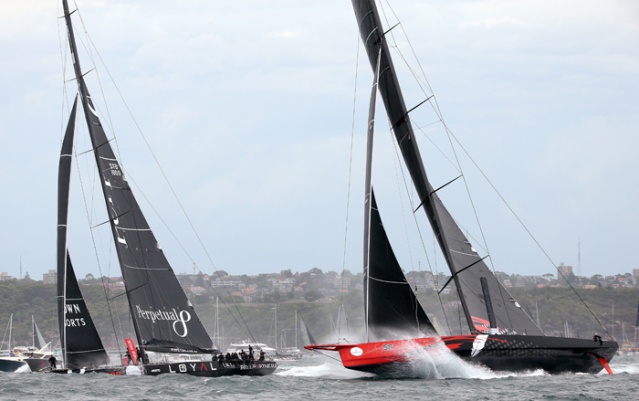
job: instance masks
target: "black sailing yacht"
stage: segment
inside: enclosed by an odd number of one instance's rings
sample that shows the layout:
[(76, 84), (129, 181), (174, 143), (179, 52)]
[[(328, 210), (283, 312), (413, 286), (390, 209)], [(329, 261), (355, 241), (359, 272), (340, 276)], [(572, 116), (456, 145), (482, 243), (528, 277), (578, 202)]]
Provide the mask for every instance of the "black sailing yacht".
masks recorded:
[[(352, 0), (360, 34), (375, 76), (369, 114), (365, 198), (364, 261), (364, 282), (366, 342), (357, 344), (314, 344), (305, 348), (338, 351), (345, 367), (375, 373), (406, 372), (406, 366), (424, 355), (414, 351), (444, 346), (463, 359), (489, 367), (494, 370), (519, 371), (542, 369), (550, 373), (577, 372), (597, 373), (604, 368), (611, 374), (608, 364), (618, 349), (618, 342), (546, 336), (494, 275), (447, 210), (427, 177), (408, 112), (390, 54), (386, 38), (374, 0)], [(375, 99), (377, 92), (381, 96), (392, 130), (419, 199), (419, 208), (424, 210), (452, 275), (451, 279), (456, 287), (469, 334), (454, 336), (440, 336), (412, 290), (394, 254), (389, 240), (384, 229), (371, 184), (371, 168)]]
[[(221, 360), (220, 355), (177, 279), (173, 270), (160, 247), (136, 200), (114, 153), (98, 116), (82, 73), (72, 23), (67, 0), (63, 0), (64, 16), (68, 32), (68, 37), (80, 99), (92, 145), (97, 168), (124, 283), (140, 355), (142, 374), (154, 375), (168, 373), (178, 373), (209, 377), (238, 374), (243, 375), (265, 375), (273, 373), (278, 365), (271, 361), (249, 361), (235, 362)], [(69, 324), (72, 320), (67, 311), (67, 317), (61, 321), (61, 333), (66, 329), (66, 348), (71, 349)], [(58, 253), (59, 262), (66, 254), (66, 248)], [(129, 351), (134, 355), (136, 350), (128, 340)], [(98, 352), (90, 358), (99, 360), (102, 353)], [(62, 312), (70, 309), (60, 301)], [(66, 269), (68, 276), (70, 264), (66, 258)]]

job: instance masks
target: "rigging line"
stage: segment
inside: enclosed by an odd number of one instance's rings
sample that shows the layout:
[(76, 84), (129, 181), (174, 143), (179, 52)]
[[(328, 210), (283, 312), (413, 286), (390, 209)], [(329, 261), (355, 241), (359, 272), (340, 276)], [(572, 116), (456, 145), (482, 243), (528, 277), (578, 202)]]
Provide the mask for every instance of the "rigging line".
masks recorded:
[[(90, 231), (98, 268), (101, 278), (102, 285), (107, 302), (107, 306), (115, 338), (119, 345), (119, 341), (113, 317), (113, 313), (108, 297), (105, 281), (105, 277), (102, 271), (102, 267), (99, 259), (93, 230), (88, 230)], [(89, 222), (91, 221), (89, 209), (87, 203), (86, 196), (80, 173), (80, 169), (77, 168), (82, 193), (88, 220)], [(76, 6), (77, 13), (86, 36), (90, 40), (89, 36), (79, 11)], [(90, 57), (93, 65), (96, 66), (89, 47), (88, 47), (82, 42), (87, 53)], [(101, 82), (99, 79), (99, 73), (95, 67), (98, 80), (101, 90), (102, 90)], [(77, 152), (75, 156), (76, 166), (79, 166), (78, 158)], [(95, 185), (91, 191), (92, 197), (95, 195)], [(94, 180), (91, 181), (95, 184), (95, 176), (96, 172), (94, 168)], [(104, 98), (104, 92), (102, 91), (103, 98)], [(92, 200), (91, 205), (95, 204)], [(78, 35), (80, 38), (84, 35)]]
[[(427, 94), (422, 85), (426, 86), (429, 92), (434, 96), (434, 93), (425, 73), (424, 74), (423, 69), (410, 40), (402, 24), (396, 24), (401, 26), (401, 30), (406, 41), (417, 64), (422, 72), (421, 78), (425, 81), (422, 83), (418, 75), (413, 73), (414, 78), (415, 78), (423, 92)], [(395, 45), (391, 46), (396, 50), (407, 66), (412, 73), (413, 70), (406, 60), (396, 44), (397, 42), (393, 33), (390, 34), (391, 38), (392, 36)], [(389, 9), (391, 13), (395, 18), (398, 22), (400, 20), (398, 16), (394, 10), (391, 4), (386, 0), (385, 2)], [(385, 9), (382, 4), (380, 4), (382, 12), (386, 21), (387, 25), (391, 25), (386, 14)]]
[[(435, 97), (429, 82), (428, 81), (421, 65), (418, 59), (410, 41), (404, 29), (403, 25), (399, 24), (404, 35), (409, 45), (414, 57), (415, 58), (424, 78), (425, 84), (429, 90), (431, 95), (429, 96), (427, 92), (423, 90), (420, 79), (416, 79), (420, 87), (427, 98), (433, 102), (429, 102), (432, 108), (434, 108), (438, 117), (439, 117), (439, 121), (436, 121), (428, 125), (439, 123), (444, 121), (441, 120), (441, 115), (437, 112), (438, 108), (437, 104), (437, 100)], [(424, 252), (426, 256), (430, 271), (434, 278), (432, 265), (426, 251), (422, 233), (420, 227), (416, 224)], [(450, 332), (452, 332), (450, 328), (450, 324), (448, 320), (447, 314), (440, 294), (436, 292), (438, 297), (439, 302), (445, 319)], [(399, 49), (397, 45), (392, 46), (398, 53), (402, 59), (409, 68), (411, 72), (413, 71), (407, 63), (405, 58)], [(384, 4), (380, 4), (380, 8), (386, 22), (390, 27), (390, 23), (386, 14), (386, 11), (383, 5)], [(392, 14), (394, 15), (395, 19), (399, 21), (399, 19), (392, 6), (386, 0), (386, 3)], [(391, 31), (389, 35), (393, 40), (396, 44), (395, 34)], [(413, 73), (413, 77), (417, 78), (417, 75)], [(454, 166), (453, 162), (449, 160), (450, 164)], [(431, 138), (428, 139), (433, 142)], [(443, 154), (443, 152), (439, 151)]]
[[(218, 277), (221, 277), (209, 253), (186, 211), (175, 190), (168, 179), (166, 174), (158, 160), (140, 126), (134, 116), (129, 106), (99, 52), (95, 46), (90, 36), (86, 33), (87, 38), (93, 47), (109, 78), (113, 84), (137, 130), (149, 150), (165, 181), (169, 187), (174, 197), (204, 252), (208, 260)], [(234, 304), (236, 311), (240, 317), (241, 321), (251, 337), (253, 337), (249, 328), (237, 305)], [(108, 121), (115, 138), (115, 132), (111, 119), (108, 107), (106, 107)], [(123, 163), (117, 140), (115, 139), (116, 146), (120, 155), (120, 164), (122, 168)], [(99, 79), (99, 73), (95, 72), (98, 76), (98, 80), (103, 98), (105, 97), (101, 82)], [(236, 323), (240, 323), (232, 312), (231, 313)], [(189, 254), (185, 251), (190, 260), (193, 261)], [(177, 241), (184, 251), (185, 250), (179, 241)], [(82, 26), (85, 27), (81, 17)], [(223, 302), (224, 305), (228, 307), (227, 303)], [(92, 57), (92, 61), (95, 67), (95, 63)], [(175, 238), (175, 236), (171, 231), (171, 235)], [(148, 199), (145, 200), (151, 205)], [(229, 296), (230, 296), (228, 289), (226, 289)], [(127, 173), (130, 180), (131, 178)], [(156, 210), (156, 214), (159, 215)]]
[(348, 180), (347, 189), (347, 196), (345, 220), (344, 244), (343, 253), (342, 268), (341, 289), (339, 297), (341, 303), (343, 300), (344, 278), (345, 277), (344, 273), (346, 269), (346, 264), (347, 244), (349, 219), (350, 199), (352, 184), (352, 175), (353, 155), (355, 131), (357, 88), (360, 46), (360, 36), (358, 33), (357, 38), (357, 43), (354, 84), (354, 91), (352, 109), (351, 134), (351, 138), (349, 160)]
[[(142, 129), (135, 118), (119, 87), (113, 78), (109, 70), (101, 57), (100, 53), (96, 49), (97, 56), (100, 60), (105, 68), (106, 72), (114, 86), (118, 94), (130, 116), (138, 132), (142, 138), (153, 159), (158, 167), (173, 196), (180, 207), (180, 209), (185, 217), (203, 249), (207, 257), (213, 268), (217, 273), (218, 271), (214, 264), (210, 255), (196, 230), (192, 221), (188, 215), (174, 188), (171, 184), (163, 168), (145, 135), (144, 134)], [(123, 165), (122, 157), (120, 155), (120, 165)], [(127, 176), (130, 180), (130, 176), (127, 172)], [(140, 191), (141, 190), (139, 186), (136, 185)], [(148, 202), (149, 200), (145, 197)]]
[(412, 248), (406, 219), (406, 215), (404, 206), (404, 202), (401, 201), (402, 195), (398, 170), (401, 172), (401, 176), (409, 203), (412, 209), (413, 202), (410, 191), (404, 171), (405, 170), (401, 168), (402, 164), (398, 151), (399, 146), (393, 137), (393, 130), (391, 126), (389, 131), (395, 152), (396, 157), (395, 157), (394, 161), (397, 189), (400, 199), (400, 205), (402, 213), (402, 219), (404, 226), (404, 233), (406, 237), (406, 244), (407, 244), (410, 262), (410, 266), (414, 269), (414, 264)]
[[(481, 236), (487, 253), (490, 254), (487, 243), (472, 196), (470, 194), (469, 186), (464, 174), (456, 151), (451, 139), (452, 134), (445, 122), (437, 101), (433, 96), (428, 97), (433, 99), (432, 105), (433, 109), (438, 116), (447, 134), (457, 165), (457, 167), (462, 175), (465, 187)], [(416, 62), (420, 70), (425, 83), (431, 94), (434, 93), (421, 64), (415, 52), (411, 42), (402, 26), (402, 30)], [(397, 47), (396, 48), (397, 50), (419, 84), (420, 80)], [(503, 302), (507, 302), (503, 294), (508, 292), (500, 284), (498, 287), (501, 298)], [(393, 13), (394, 16), (399, 20), (393, 9), (389, 3), (389, 7)], [(491, 258), (490, 263), (494, 274), (495, 268)], [(508, 309), (505, 310), (509, 321), (511, 320)], [(455, 137), (456, 142), (459, 142)]]
[[(98, 52), (98, 56), (105, 67), (110, 78), (127, 109), (134, 123), (156, 163), (174, 196), (197, 238), (214, 270), (219, 276), (219, 272), (215, 266), (199, 235), (195, 229), (193, 224), (186, 212), (169, 181), (157, 158), (153, 152), (148, 142), (125, 100), (105, 64), (102, 60)], [(122, 164), (122, 159), (117, 140), (114, 132), (114, 137), (120, 158), (120, 165), (127, 175), (129, 181), (134, 182), (137, 189), (142, 195), (171, 234), (174, 239), (179, 245), (191, 261), (194, 262), (194, 260), (163, 219), (150, 201), (144, 194), (139, 185), (137, 185), (130, 174), (124, 168)], [(244, 318), (235, 304), (236, 310), (243, 324), (240, 323), (234, 313), (231, 310), (231, 315), (238, 325), (245, 327), (251, 337), (255, 340)], [(228, 308), (228, 306), (223, 300), (223, 304)], [(228, 295), (230, 296), (230, 292), (226, 289)]]
[[(489, 255), (491, 255), (482, 225), (480, 221), (476, 206), (470, 191), (469, 185), (460, 162), (458, 153), (452, 139), (452, 136), (450, 131), (444, 122), (442, 117), (442, 124), (443, 124), (457, 165), (462, 175), (462, 178), (468, 199), (471, 205), (480, 234), (487, 253)], [(505, 306), (507, 304), (507, 300), (504, 294), (508, 294), (512, 298), (503, 285), (497, 285), (497, 289), (498, 289), (500, 297)], [(509, 308), (505, 307), (504, 310), (510, 326), (513, 326)], [(490, 258), (489, 261), (493, 275), (496, 271), (492, 258)], [(498, 279), (495, 277), (498, 284), (500, 284)], [(528, 315), (524, 311), (524, 314)]]
[[(90, 234), (94, 251), (96, 262), (101, 279), (102, 287), (107, 305), (109, 316), (116, 341), (119, 345), (119, 340), (115, 326), (112, 309), (109, 300), (107, 286), (105, 282), (105, 277), (102, 271), (102, 267), (98, 253), (98, 251), (94, 234), (94, 230), (90, 229)], [(88, 221), (91, 221), (89, 209), (87, 202), (86, 195), (82, 178), (80, 171), (78, 159), (76, 152), (74, 159), (76, 163), (76, 169), (78, 172), (78, 178), (80, 183), (80, 187), (87, 216)], [(74, 154), (76, 151), (76, 147), (74, 147)]]
[[(462, 168), (456, 151), (450, 138), (451, 133), (444, 121), (441, 111), (433, 94), (433, 95), (428, 96), (428, 100), (433, 98), (433, 102), (431, 106), (438, 117), (445, 130), (455, 158), (455, 164), (446, 156), (446, 159), (454, 165), (456, 169), (460, 172), (464, 182), (465, 189), (475, 217), (478, 227), (480, 231), (483, 243), (487, 253), (490, 254), (487, 243), (472, 196), (470, 194), (470, 190)], [(425, 95), (427, 95), (427, 93), (421, 85), (420, 77), (415, 72), (402, 53), (399, 47), (394, 47), (418, 83)], [(415, 59), (416, 59), (422, 73), (425, 83), (431, 94), (433, 93), (432, 88), (426, 78), (421, 64), (415, 54), (415, 52), (410, 41), (404, 31), (405, 36)], [(498, 286), (500, 296), (503, 302), (506, 302), (504, 295), (505, 288)], [(508, 309), (505, 310), (509, 321), (511, 321), (510, 315)], [(495, 268), (491, 258), (491, 265), (493, 273), (495, 272)], [(434, 143), (427, 135), (425, 136), (433, 143)], [(436, 146), (438, 150), (442, 151)]]
[[(433, 265), (431, 261), (425, 245), (423, 234), (420, 226), (418, 223), (416, 214), (412, 213), (414, 223), (417, 230), (420, 238), (420, 242), (431, 274), (434, 278), (435, 283), (437, 284), (436, 278), (433, 272)], [(410, 194), (411, 193), (406, 177), (404, 170), (401, 167), (401, 163), (400, 156), (398, 152), (398, 146), (396, 141), (391, 141), (394, 143), (395, 155), (396, 153), (395, 166), (399, 163), (405, 190), (407, 194), (410, 205), (415, 205)], [(448, 328), (450, 333), (451, 331), (450, 325), (440, 292), (436, 291), (437, 297)], [(410, 242), (407, 241), (409, 245), (409, 253), (410, 251)]]
[[(217, 269), (208, 251), (193, 224), (177, 194), (155, 154), (148, 141), (116, 83), (98, 51), (98, 56), (105, 67), (106, 71), (131, 118), (138, 131), (160, 171), (165, 181), (169, 187), (173, 196), (190, 226), (199, 243), (207, 257), (208, 260), (216, 274), (220, 277), (220, 273)], [(176, 237), (174, 233), (169, 229), (173, 238), (177, 241), (179, 245), (192, 262), (195, 262), (189, 254), (181, 243)], [(140, 187), (136, 183), (136, 186), (159, 217), (159, 214), (150, 201), (143, 193)], [(249, 332), (248, 326), (236, 305), (237, 312), (240, 316), (242, 321)], [(128, 179), (134, 181), (125, 169)], [(167, 230), (168, 226), (165, 221), (161, 219)], [(124, 169), (122, 161), (120, 157), (120, 166)], [(223, 302), (225, 306), (229, 305)], [(226, 289), (229, 296), (228, 289)]]
[[(144, 134), (114, 79), (96, 47), (85, 29), (86, 36), (96, 53), (98, 58), (104, 67), (107, 74), (121, 99), (140, 135), (144, 141), (161, 173), (165, 181), (169, 187), (182, 212), (199, 242), (211, 265), (219, 277), (219, 272), (215, 266), (210, 255), (193, 224), (170, 182)], [(250, 335), (253, 337), (249, 329), (247, 324), (237, 306), (235, 305), (236, 310)], [(111, 119), (109, 110), (107, 106), (107, 118), (113, 134), (115, 138), (115, 132)], [(115, 139), (116, 146), (120, 155), (120, 165), (124, 171), (123, 163), (117, 140)], [(177, 240), (178, 243), (192, 262), (193, 258), (186, 251), (182, 244)], [(102, 89), (102, 85), (96, 68), (96, 73), (98, 76), (98, 80), (103, 98), (105, 97)], [(234, 314), (231, 314), (239, 325), (240, 324)], [(132, 180), (131, 176), (125, 171), (129, 180)], [(143, 195), (149, 204), (153, 208), (151, 202)], [(92, 57), (91, 59), (95, 68), (95, 62)], [(139, 186), (136, 183), (136, 187), (142, 192)], [(176, 238), (170, 229), (172, 237)], [(157, 210), (154, 210), (159, 217)], [(163, 223), (168, 228), (164, 220)], [(84, 24), (81, 18), (83, 28)], [(225, 306), (229, 305), (223, 302)], [(229, 296), (228, 288), (226, 289)], [(91, 55), (93, 53), (87, 52)]]
[[(541, 244), (528, 228), (504, 197), (485, 173), (471, 156), (467, 150), (456, 136), (446, 126), (446, 130), (455, 141), (464, 153), (469, 159), (489, 185), (508, 209), (520, 225), (536, 245), (553, 267), (559, 272), (556, 264), (542, 246)], [(570, 282), (567, 279), (562, 273), (562, 277), (593, 317), (604, 330), (608, 334), (607, 330)]]
[[(62, 68), (62, 82), (66, 82), (65, 79), (67, 68), (67, 58), (66, 45), (68, 45), (68, 42), (64, 36), (61, 36), (60, 24), (57, 24), (59, 44), (60, 60)], [(65, 111), (65, 102), (66, 104), (66, 109), (70, 109), (70, 107), (68, 99), (68, 95), (66, 89), (66, 85), (62, 84), (62, 100), (60, 104), (61, 106), (61, 122), (60, 120), (61, 127), (60, 146), (62, 143), (64, 138), (65, 124)], [(59, 15), (60, 7), (61, 3), (57, 1), (57, 14)], [(62, 44), (65, 43), (65, 46)]]
[[(209, 287), (213, 290), (216, 296), (218, 296), (219, 300), (225, 308), (229, 313), (235, 322), (239, 327), (244, 327), (248, 333), (253, 342), (257, 342), (244, 318), (236, 304), (233, 301), (231, 293), (227, 287), (223, 286), (227, 296), (231, 299), (231, 303), (235, 308), (240, 320), (238, 320), (238, 316), (236, 316), (233, 310), (225, 300), (219, 296), (218, 290), (211, 284), (210, 280), (208, 280), (207, 283)], [(200, 274), (203, 274), (199, 268), (196, 263), (195, 266)], [(216, 273), (220, 274), (216, 269)]]
[[(103, 100), (105, 99), (104, 89), (103, 91), (102, 81), (99, 76), (99, 71), (96, 67), (92, 52), (89, 50), (93, 47), (97, 56), (111, 81), (115, 87), (121, 99), (125, 105), (139, 132), (146, 142), (141, 130), (131, 112), (108, 68), (108, 67), (102, 58), (97, 48), (93, 42), (80, 15), (80, 18), (85, 35), (91, 46), (91, 48), (84, 46), (90, 56), (91, 61), (96, 71), (97, 79), (99, 85)], [(114, 126), (108, 106), (108, 102), (104, 101), (104, 103), (107, 113), (107, 119), (114, 138), (108, 141), (113, 140), (118, 151), (119, 163), (121, 167), (125, 172), (127, 174), (128, 180), (135, 182), (131, 177), (128, 172), (123, 166), (123, 156), (119, 149), (119, 146), (115, 132)], [(179, 245), (191, 261), (194, 262), (193, 258), (189, 254), (184, 247), (154, 207), (148, 198), (144, 194), (140, 186), (136, 184), (137, 189), (143, 196), (151, 206), (164, 225), (169, 231), (174, 239)], [(151, 151), (152, 155), (155, 157), (147, 141), (147, 146)], [(156, 158), (156, 162), (159, 166), (159, 163)], [(168, 180), (165, 175), (165, 179), (168, 183)]]
[[(117, 307), (117, 303), (115, 299), (113, 299), (113, 305), (117, 322), (118, 327), (119, 325), (120, 334), (124, 337), (122, 325), (122, 321), (121, 321), (119, 312)], [(114, 335), (116, 336), (116, 340), (117, 348), (120, 360), (121, 360), (122, 356), (122, 350), (121, 352), (120, 342), (115, 333), (117, 331), (115, 328), (115, 321), (114, 324)]]
[[(90, 60), (93, 68), (83, 73), (83, 77), (91, 71), (95, 70), (98, 85), (100, 89), (100, 93), (102, 97), (103, 106), (106, 111), (106, 117), (105, 119), (112, 133), (115, 137), (115, 129), (106, 98), (99, 71), (96, 65), (93, 52), (94, 51), (115, 87), (115, 83), (106, 64), (102, 58), (98, 49), (95, 45), (85, 25), (81, 14), (79, 8), (76, 7), (81, 26), (83, 29), (83, 34), (78, 36), (81, 40), (84, 36), (88, 43), (81, 41)], [(122, 156), (119, 149), (116, 138), (114, 138), (120, 161), (122, 161)]]

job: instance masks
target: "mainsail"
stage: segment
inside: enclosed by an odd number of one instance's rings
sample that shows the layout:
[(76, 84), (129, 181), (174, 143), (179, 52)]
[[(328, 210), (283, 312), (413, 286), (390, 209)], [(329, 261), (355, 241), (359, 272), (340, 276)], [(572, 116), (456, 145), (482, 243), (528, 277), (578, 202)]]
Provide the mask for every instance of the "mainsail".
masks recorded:
[(184, 353), (211, 352), (213, 347), (212, 341), (183, 290), (147, 222), (125, 178), (124, 172), (116, 158), (96, 111), (81, 70), (67, 0), (63, 2), (70, 46), (73, 57), (75, 75), (98, 169), (111, 227), (125, 286), (135, 330), (140, 348), (150, 351)]
[[(374, 0), (352, 0), (360, 32), (373, 70), (380, 69), (378, 89), (381, 96), (397, 142), (419, 198), (420, 206), (425, 211), (456, 285), (469, 328), (472, 333), (484, 333), (489, 331), (489, 317), (485, 300), (487, 295), (491, 301), (495, 319), (496, 329), (503, 333), (544, 334), (500, 283), (472, 246), (443, 204), (427, 177), (408, 113), (386, 42), (380, 19)], [(481, 279), (485, 279), (486, 285), (482, 288)]]

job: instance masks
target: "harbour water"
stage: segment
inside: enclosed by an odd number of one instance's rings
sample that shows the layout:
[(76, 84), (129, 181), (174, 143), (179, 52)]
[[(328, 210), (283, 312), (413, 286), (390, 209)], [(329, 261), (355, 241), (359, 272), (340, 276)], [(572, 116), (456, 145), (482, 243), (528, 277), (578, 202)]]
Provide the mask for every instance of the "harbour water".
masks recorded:
[(295, 361), (283, 361), (274, 375), (263, 377), (234, 377), (210, 379), (179, 375), (143, 376), (112, 376), (104, 374), (76, 375), (59, 375), (35, 373), (0, 373), (0, 400), (173, 400), (177, 399), (200, 400), (349, 400), (470, 400), (636, 400), (639, 393), (639, 354), (631, 355), (617, 355), (611, 364), (614, 374), (610, 376), (604, 372), (597, 375), (579, 374), (549, 375), (537, 371), (520, 374), (499, 374), (462, 363), (445, 362), (446, 367), (442, 369), (437, 362), (423, 366), (423, 377), (415, 379), (388, 379), (375, 377), (343, 368), (340, 363), (327, 356), (317, 355)]

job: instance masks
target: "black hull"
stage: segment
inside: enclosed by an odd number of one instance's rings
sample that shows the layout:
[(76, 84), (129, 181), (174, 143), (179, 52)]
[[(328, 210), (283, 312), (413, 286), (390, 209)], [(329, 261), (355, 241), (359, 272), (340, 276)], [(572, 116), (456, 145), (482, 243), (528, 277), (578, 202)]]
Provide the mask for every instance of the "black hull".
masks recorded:
[(4, 359), (0, 359), (0, 372), (14, 372), (18, 370), (27, 366), (27, 363), (23, 360)]
[[(490, 335), (482, 349), (473, 358), (472, 353), (473, 341), (467, 341), (457, 342), (453, 340), (448, 341), (444, 338), (446, 345), (467, 362), (480, 364), (486, 366), (495, 371), (507, 371), (516, 372), (537, 370), (541, 369), (551, 374), (572, 373), (584, 373), (597, 374), (605, 367), (602, 362), (609, 363), (619, 348), (617, 342), (612, 341), (596, 342), (591, 340), (572, 338), (541, 336), (507, 335)], [(459, 348), (453, 349), (454, 344), (460, 344)]]
[(98, 368), (82, 369), (78, 368), (74, 369), (65, 369), (59, 368), (55, 369), (51, 369), (45, 370), (50, 373), (67, 374), (79, 374), (102, 373), (118, 376), (126, 374), (126, 367), (116, 366), (118, 367), (106, 367)]
[(251, 376), (261, 376), (273, 374), (277, 367), (277, 363), (270, 361), (258, 361), (247, 363), (219, 362), (215, 361), (208, 362), (203, 361), (194, 361), (190, 362), (184, 362), (164, 364), (148, 364), (141, 366), (145, 375), (176, 374), (183, 374), (206, 377), (216, 377), (236, 375)]
[(30, 371), (25, 367), (28, 366), (31, 372), (41, 372), (46, 370), (49, 368), (49, 364), (48, 360), (40, 358), (8, 358), (6, 359), (0, 359), (0, 372), (14, 372), (18, 370)]

